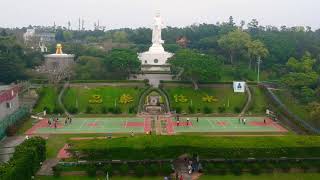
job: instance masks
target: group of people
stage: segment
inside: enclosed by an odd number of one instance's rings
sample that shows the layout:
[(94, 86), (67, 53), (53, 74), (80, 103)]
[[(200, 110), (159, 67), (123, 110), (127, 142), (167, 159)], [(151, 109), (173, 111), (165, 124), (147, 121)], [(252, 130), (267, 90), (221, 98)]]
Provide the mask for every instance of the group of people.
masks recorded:
[[(48, 125), (50, 128), (53, 123), (53, 126), (56, 130), (57, 126), (57, 125), (59, 121), (59, 117), (55, 117), (57, 118), (49, 118), (48, 121)], [(71, 124), (72, 122), (72, 118), (69, 116), (67, 116), (64, 123), (65, 123), (65, 125)]]
[(50, 119), (49, 117), (48, 122), (48, 126), (51, 127), (52, 123), (55, 129), (57, 128), (57, 124), (59, 120), (59, 119), (57, 116), (56, 118), (55, 118)]
[[(177, 126), (180, 126), (180, 118), (178, 114), (176, 117), (176, 120)], [(187, 124), (185, 125), (189, 126), (190, 122), (190, 118), (188, 117), (186, 120)], [(198, 124), (199, 120), (199, 117), (196, 117), (196, 121)]]
[(239, 124), (244, 124), (245, 126), (246, 122), (246, 119), (241, 117), (239, 119)]
[(69, 116), (67, 116), (65, 120), (65, 125), (72, 124), (72, 118)]

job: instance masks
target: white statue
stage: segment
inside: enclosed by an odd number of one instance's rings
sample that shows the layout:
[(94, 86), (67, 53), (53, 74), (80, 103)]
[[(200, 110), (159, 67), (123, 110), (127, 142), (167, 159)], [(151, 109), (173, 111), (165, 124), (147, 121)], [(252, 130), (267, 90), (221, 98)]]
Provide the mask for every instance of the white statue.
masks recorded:
[(164, 24), (162, 19), (160, 15), (160, 13), (157, 13), (156, 17), (154, 19), (154, 25), (152, 35), (152, 43), (155, 45), (161, 45), (165, 42), (162, 40), (161, 33), (163, 27), (164, 29)]

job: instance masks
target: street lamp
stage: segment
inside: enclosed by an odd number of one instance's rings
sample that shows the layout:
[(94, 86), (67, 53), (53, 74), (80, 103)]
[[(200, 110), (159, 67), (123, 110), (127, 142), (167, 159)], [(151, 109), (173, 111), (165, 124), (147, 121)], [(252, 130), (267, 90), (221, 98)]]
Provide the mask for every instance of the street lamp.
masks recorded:
[(259, 56), (257, 61), (258, 67), (257, 80), (258, 85), (260, 82), (260, 65), (262, 62), (261, 57)]

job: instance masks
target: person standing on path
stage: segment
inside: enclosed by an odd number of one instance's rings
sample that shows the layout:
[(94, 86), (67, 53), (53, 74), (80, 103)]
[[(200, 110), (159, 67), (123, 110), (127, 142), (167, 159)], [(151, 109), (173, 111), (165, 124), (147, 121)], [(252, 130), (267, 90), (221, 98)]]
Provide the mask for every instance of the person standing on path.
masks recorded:
[(199, 118), (197, 116), (196, 120), (198, 124), (199, 121)]

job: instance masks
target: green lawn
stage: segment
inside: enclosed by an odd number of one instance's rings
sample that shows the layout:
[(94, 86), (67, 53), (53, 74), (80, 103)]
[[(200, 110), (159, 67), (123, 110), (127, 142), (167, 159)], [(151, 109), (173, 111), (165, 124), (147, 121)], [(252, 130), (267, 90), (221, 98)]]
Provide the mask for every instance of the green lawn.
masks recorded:
[(185, 153), (193, 154), (194, 153), (198, 153), (201, 158), (242, 158), (255, 157), (259, 158), (264, 157), (268, 158), (273, 157), (320, 157), (320, 137), (316, 136), (292, 136), (270, 137), (212, 137), (190, 136), (180, 136), (144, 136), (112, 139), (107, 141), (105, 140), (95, 140), (69, 141), (72, 145), (72, 150), (81, 152), (89, 155), (87, 158), (92, 160), (95, 159), (166, 159), (175, 158)]
[(266, 108), (268, 107), (267, 98), (266, 96), (261, 89), (256, 86), (251, 86), (250, 89), (252, 94), (253, 100), (251, 105), (248, 111), (249, 114), (261, 114), (265, 115)]
[(46, 147), (47, 152), (46, 154), (47, 158), (55, 158), (57, 155), (60, 149), (67, 143), (68, 139), (72, 138), (73, 137), (100, 137), (103, 135), (99, 134), (89, 134), (91, 135), (85, 134), (68, 134), (66, 135), (50, 135), (48, 139), (47, 138)]
[(233, 175), (217, 176), (207, 176), (205, 175), (199, 178), (201, 179), (198, 180), (316, 180), (320, 179), (320, 174), (318, 173), (275, 173), (271, 174), (265, 174), (257, 175), (245, 174), (238, 176)]
[[(189, 113), (188, 107), (193, 106), (196, 112), (201, 111), (202, 113), (205, 106), (210, 107), (214, 112), (218, 112), (218, 107), (225, 107), (225, 113), (236, 113), (235, 110), (236, 107), (241, 110), (246, 102), (246, 95), (241, 93), (234, 93), (232, 88), (230, 84), (230, 87), (207, 88), (200, 88), (199, 90), (195, 90), (191, 87), (166, 87), (164, 88), (168, 93), (171, 105), (172, 108), (181, 107), (183, 112)], [(206, 95), (212, 96), (217, 99), (217, 102), (210, 102), (212, 103), (205, 102), (201, 99)], [(184, 103), (180, 102), (176, 102), (174, 96), (176, 95), (182, 95), (186, 97), (188, 101)]]
[(58, 95), (58, 88), (56, 87), (49, 86), (41, 88), (38, 92), (40, 96), (38, 101), (34, 109), (32, 110), (36, 113), (42, 112), (43, 111), (45, 107), (49, 109), (51, 113), (54, 110), (57, 105)]
[[(67, 89), (63, 97), (63, 102), (67, 109), (74, 107), (78, 108), (80, 113), (85, 113), (88, 106), (93, 107), (92, 113), (98, 114), (102, 113), (102, 109), (104, 106), (107, 110), (109, 108), (120, 107), (123, 114), (124, 113), (128, 113), (130, 107), (136, 107), (138, 103), (139, 99), (138, 94), (144, 89), (136, 87), (116, 87), (107, 86), (103, 87), (86, 87), (88, 88), (82, 87), (72, 87)], [(118, 101), (123, 94), (128, 94), (133, 97), (133, 102), (126, 104), (122, 104)], [(101, 96), (102, 103), (90, 104), (88, 100), (92, 100), (94, 95)]]

